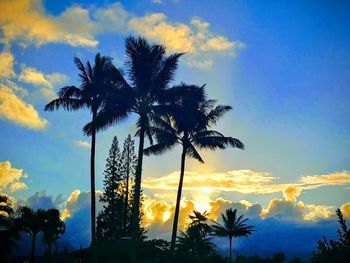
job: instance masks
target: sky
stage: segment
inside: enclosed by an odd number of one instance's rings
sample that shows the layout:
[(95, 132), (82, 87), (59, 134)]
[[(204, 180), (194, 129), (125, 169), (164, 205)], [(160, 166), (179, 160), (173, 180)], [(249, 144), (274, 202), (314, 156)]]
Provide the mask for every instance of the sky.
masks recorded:
[[(334, 212), (338, 206), (350, 218), (350, 103), (350, 33), (349, 3), (345, 1), (206, 1), (172, 0), (110, 1), (86, 1), (2, 0), (0, 4), (0, 125), (0, 191), (10, 195), (19, 203), (24, 203), (36, 208), (55, 206), (61, 209), (71, 227), (66, 236), (67, 240), (76, 246), (88, 239), (87, 227), (79, 226), (82, 217), (88, 223), (90, 138), (83, 136), (82, 127), (90, 120), (89, 111), (71, 112), (43, 112), (44, 105), (56, 97), (56, 92), (65, 85), (79, 85), (77, 70), (73, 63), (73, 57), (78, 55), (83, 61), (92, 60), (97, 52), (110, 56), (118, 67), (124, 66), (124, 43), (127, 36), (142, 36), (155, 43), (163, 44), (169, 53), (184, 52), (173, 84), (186, 83), (206, 86), (208, 96), (234, 108), (215, 128), (226, 135), (238, 138), (245, 144), (245, 150), (230, 149), (212, 152), (201, 151), (205, 164), (187, 160), (180, 224), (183, 229), (188, 215), (193, 209), (208, 210), (212, 219), (219, 219), (219, 214), (229, 207), (234, 207), (251, 219), (257, 226), (257, 233), (234, 244), (239, 251), (268, 253), (277, 249), (290, 253), (309, 253), (323, 234), (335, 235)], [(180, 148), (176, 149), (161, 156), (145, 157), (142, 184), (145, 195), (145, 223), (153, 237), (169, 238), (180, 163)], [(101, 191), (105, 161), (114, 136), (118, 137), (120, 145), (128, 134), (135, 134), (135, 115), (126, 121), (97, 135), (96, 171), (97, 189)], [(272, 243), (269, 248), (259, 245), (259, 238), (270, 233)], [(309, 248), (296, 252), (297, 240)], [(224, 251), (227, 247), (218, 240), (219, 248)], [(285, 232), (290, 234), (290, 240), (282, 237)], [(271, 225), (276, 230), (271, 236)]]

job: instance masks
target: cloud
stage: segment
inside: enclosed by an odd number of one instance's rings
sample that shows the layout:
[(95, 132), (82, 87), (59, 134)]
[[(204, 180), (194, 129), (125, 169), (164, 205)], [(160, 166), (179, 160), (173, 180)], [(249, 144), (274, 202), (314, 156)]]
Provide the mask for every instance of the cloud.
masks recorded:
[(141, 17), (133, 17), (128, 22), (129, 28), (136, 33), (140, 34), (149, 39), (164, 44), (170, 52), (186, 52), (185, 60), (188, 66), (204, 69), (210, 68), (213, 63), (213, 55), (221, 53), (227, 55), (234, 56), (238, 49), (244, 48), (246, 46), (240, 41), (232, 41), (223, 36), (215, 34), (209, 29), (210, 24), (197, 17), (192, 18), (189, 24), (179, 23), (173, 23), (169, 21), (164, 13), (154, 13)]
[(341, 206), (341, 210), (343, 214), (345, 217), (349, 217), (350, 219), (350, 202), (349, 202), (347, 203), (346, 203)]
[(48, 121), (41, 118), (36, 110), (32, 105), (25, 102), (20, 98), (9, 88), (5, 86), (0, 83), (0, 118), (3, 118), (13, 122), (18, 125), (35, 130), (42, 130), (46, 128)]
[(5, 0), (0, 2), (0, 10), (2, 10), (2, 14), (0, 17), (0, 26), (2, 30), (2, 37), (1, 42), (8, 45), (13, 41), (17, 41), (23, 46), (30, 44), (40, 45), (48, 43), (63, 43), (75, 46), (80, 46), (95, 47), (99, 42), (93, 38), (92, 27), (87, 10), (74, 6), (66, 10), (58, 16), (47, 15), (41, 0)]
[(0, 54), (0, 78), (10, 78), (15, 76), (16, 75), (13, 69), (14, 59), (14, 57), (11, 52), (5, 51), (1, 53)]
[(128, 13), (119, 2), (116, 2), (96, 9), (92, 8), (84, 8), (77, 5), (73, 5), (69, 7), (60, 14), (56, 16), (51, 15), (46, 12), (42, 0), (5, 0), (0, 2), (0, 8), (2, 12), (0, 19), (0, 27), (3, 32), (1, 42), (9, 46), (14, 40), (24, 47), (30, 44), (39, 46), (49, 43), (63, 43), (73, 46), (96, 47), (99, 43), (96, 37), (97, 34), (115, 32), (125, 33), (126, 21), (129, 15)]
[[(236, 192), (244, 194), (268, 194), (280, 192), (284, 192), (285, 198), (289, 201), (294, 201), (298, 196), (302, 190), (316, 189), (317, 188), (332, 185), (346, 185), (350, 183), (350, 172), (348, 171), (338, 172), (326, 175), (304, 176), (294, 182), (286, 183), (275, 183), (277, 177), (265, 172), (260, 172), (247, 169), (243, 170), (235, 170), (219, 173), (203, 173), (186, 171), (185, 176), (183, 190), (190, 190), (211, 192), (215, 191), (230, 192)], [(179, 177), (179, 172), (174, 172), (157, 178), (144, 178), (142, 183), (144, 188), (148, 189), (167, 190), (177, 190)]]
[(261, 216), (264, 218), (272, 217), (281, 219), (290, 220), (296, 220), (303, 221), (301, 220), (310, 221), (316, 221), (328, 219), (334, 216), (335, 206), (326, 206), (311, 204), (305, 204), (301, 201), (297, 202), (297, 197), (301, 194), (301, 189), (294, 187), (288, 187), (283, 191), (284, 199), (274, 198), (269, 202), (268, 208), (262, 210)]
[[(185, 172), (185, 176), (183, 190), (210, 191), (238, 192), (245, 194), (263, 194), (280, 192), (288, 186), (288, 184), (271, 184), (271, 182), (277, 178), (267, 173), (253, 171), (251, 170), (234, 170), (223, 173), (209, 173)], [(179, 172), (174, 172), (158, 178), (145, 178), (142, 183), (143, 187), (148, 189), (177, 190), (179, 177)]]
[(223, 54), (234, 57), (238, 49), (244, 48), (245, 44), (238, 40), (233, 41), (224, 36), (213, 32), (210, 28), (210, 24), (198, 17), (193, 17), (189, 23), (170, 22), (164, 13), (153, 13), (140, 17), (132, 14), (125, 10), (120, 2), (116, 2), (97, 8), (93, 6), (86, 8), (74, 4), (56, 16), (47, 13), (41, 0), (5, 0), (0, 2), (0, 8), (2, 12), (0, 19), (0, 28), (3, 34), (0, 43), (10, 46), (14, 41), (25, 47), (31, 43), (38, 46), (50, 43), (61, 43), (73, 46), (96, 47), (98, 44), (97, 35), (109, 33), (124, 35), (131, 33), (139, 34), (151, 40), (165, 45), (170, 52), (186, 52), (185, 61), (188, 66), (206, 70), (211, 67), (217, 54)]
[(162, 4), (162, 0), (151, 0), (152, 3), (158, 4)]
[(16, 206), (26, 206), (30, 207), (35, 210), (40, 209), (38, 208), (46, 209), (57, 208), (59, 209), (62, 205), (64, 201), (61, 194), (55, 197), (49, 195), (44, 191), (40, 191), (42, 192), (36, 192), (25, 200), (17, 200), (16, 202)]
[(292, 202), (296, 202), (296, 198), (301, 194), (301, 189), (298, 189), (300, 188), (289, 186), (291, 187), (287, 187), (283, 192), (284, 197), (286, 201)]
[(28, 67), (24, 65), (18, 79), (23, 82), (32, 84), (37, 85), (41, 87), (39, 91), (41, 96), (42, 96), (50, 100), (51, 100), (57, 97), (54, 87), (55, 85), (62, 84), (68, 81), (69, 77), (65, 75), (60, 73), (45, 74), (34, 68), (30, 67)]
[(27, 187), (28, 186), (24, 183), (20, 181), (24, 176), (23, 171), (22, 169), (13, 168), (10, 162), (11, 161), (3, 161), (5, 162), (0, 162), (0, 190), (3, 191), (8, 190), (12, 192), (17, 191), (21, 189), (26, 189)]
[(74, 140), (73, 143), (75, 146), (83, 148), (89, 148), (90, 150), (91, 146), (91, 143), (87, 141), (79, 140)]
[(305, 176), (301, 177), (299, 181), (301, 184), (308, 185), (315, 188), (326, 185), (337, 185), (350, 184), (350, 172), (348, 171), (341, 171), (343, 172), (329, 173), (331, 174), (321, 175)]

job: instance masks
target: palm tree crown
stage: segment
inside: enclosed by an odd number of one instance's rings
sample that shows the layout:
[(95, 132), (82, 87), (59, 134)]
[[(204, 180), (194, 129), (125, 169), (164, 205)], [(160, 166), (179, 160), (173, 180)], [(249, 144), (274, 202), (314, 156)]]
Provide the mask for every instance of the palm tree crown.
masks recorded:
[(219, 224), (220, 223), (215, 223), (212, 227), (214, 235), (221, 237), (227, 237), (229, 238), (230, 246), (229, 257), (231, 261), (232, 255), (232, 238), (235, 237), (246, 236), (251, 235), (255, 228), (252, 226), (247, 225), (246, 222), (248, 219), (243, 217), (243, 215), (237, 216), (237, 210), (235, 209), (230, 208), (225, 211), (226, 212), (221, 214), (223, 223), (223, 225)]

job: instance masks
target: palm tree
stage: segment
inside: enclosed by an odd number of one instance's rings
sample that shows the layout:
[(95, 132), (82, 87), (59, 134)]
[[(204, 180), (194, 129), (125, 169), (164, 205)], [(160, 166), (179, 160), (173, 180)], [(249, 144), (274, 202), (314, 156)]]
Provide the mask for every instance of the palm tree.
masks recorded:
[(232, 257), (232, 238), (234, 237), (247, 236), (251, 234), (255, 230), (254, 226), (250, 226), (245, 223), (249, 219), (244, 219), (242, 215), (238, 217), (237, 216), (237, 210), (235, 209), (230, 208), (225, 211), (226, 212), (221, 214), (223, 223), (223, 225), (220, 224), (216, 222), (215, 223), (212, 227), (214, 235), (221, 237), (228, 237), (229, 239), (229, 259), (231, 263)]
[[(90, 62), (86, 62), (86, 67), (79, 58), (75, 57), (74, 62), (78, 69), (81, 83), (80, 87), (72, 86), (68, 86), (61, 88), (57, 95), (60, 96), (45, 106), (45, 111), (52, 111), (61, 108), (70, 111), (75, 111), (83, 108), (87, 108), (91, 111), (93, 124), (98, 113), (101, 108), (110, 89), (112, 81), (110, 72), (114, 69), (111, 58), (106, 56), (102, 56), (98, 53), (95, 57), (94, 66), (91, 66)], [(96, 218), (95, 195), (95, 154), (96, 134), (96, 130), (92, 127), (90, 135), (91, 135), (91, 145), (90, 168), (91, 194), (91, 233), (92, 243), (95, 243), (95, 224)]]
[(191, 220), (190, 227), (197, 227), (204, 235), (208, 235), (211, 231), (212, 230), (210, 225), (207, 224), (209, 214), (206, 210), (202, 213), (198, 211), (194, 210), (192, 215), (188, 216)]
[(17, 217), (18, 223), (20, 227), (21, 230), (29, 234), (32, 238), (31, 245), (30, 258), (30, 262), (33, 263), (35, 259), (35, 246), (37, 234), (43, 230), (44, 228), (46, 217), (46, 211), (42, 209), (39, 209), (35, 211), (27, 206), (24, 206), (19, 208), (16, 212), (18, 214)]
[(43, 233), (44, 233), (42, 241), (48, 245), (48, 255), (50, 261), (52, 244), (54, 243), (64, 234), (65, 230), (65, 224), (60, 218), (60, 214), (59, 210), (55, 209), (50, 209), (46, 211), (46, 216), (45, 223), (43, 229)]
[(133, 239), (135, 240), (139, 234), (140, 199), (144, 141), (146, 135), (151, 141), (150, 124), (150, 119), (154, 111), (155, 106), (163, 103), (166, 89), (173, 79), (178, 63), (178, 59), (182, 54), (177, 53), (166, 57), (166, 51), (164, 46), (155, 44), (150, 44), (146, 39), (142, 38), (127, 37), (126, 42), (126, 71), (129, 81), (125, 80), (122, 70), (114, 69), (113, 77), (115, 81), (115, 87), (114, 91), (108, 98), (102, 111), (98, 115), (96, 119), (95, 125), (89, 124), (83, 129), (87, 134), (91, 134), (95, 130), (104, 129), (127, 118), (131, 112), (138, 115), (137, 123), (139, 140), (137, 166), (135, 176), (135, 181), (134, 200), (131, 226)]
[(200, 230), (200, 229), (194, 226), (189, 226), (185, 233), (181, 231), (176, 245), (177, 251), (181, 254), (189, 254), (195, 258), (202, 257), (205, 255), (214, 254), (215, 252), (215, 245), (211, 242), (211, 238), (206, 235), (203, 234)]
[(11, 200), (7, 195), (0, 194), (0, 257), (6, 262), (11, 262), (11, 253), (13, 248), (18, 248), (17, 241), (20, 237), (16, 219), (14, 217), (14, 213)]
[(163, 117), (154, 116), (153, 121), (156, 125), (150, 129), (157, 139), (157, 144), (151, 146), (144, 150), (146, 155), (153, 154), (161, 154), (178, 144), (182, 145), (181, 166), (179, 183), (173, 225), (171, 244), (171, 252), (174, 248), (176, 239), (181, 197), (185, 167), (185, 160), (186, 156), (197, 160), (203, 163), (205, 163), (195, 147), (213, 150), (218, 149), (224, 149), (229, 146), (236, 148), (243, 149), (245, 145), (237, 139), (230, 137), (226, 137), (218, 131), (208, 129), (213, 125), (227, 112), (232, 108), (229, 106), (218, 105), (215, 108), (216, 100), (206, 100), (204, 86), (200, 87), (192, 85), (187, 85), (183, 84), (172, 88), (168, 95), (171, 100), (170, 105), (166, 105), (160, 108), (158, 114), (163, 114)]

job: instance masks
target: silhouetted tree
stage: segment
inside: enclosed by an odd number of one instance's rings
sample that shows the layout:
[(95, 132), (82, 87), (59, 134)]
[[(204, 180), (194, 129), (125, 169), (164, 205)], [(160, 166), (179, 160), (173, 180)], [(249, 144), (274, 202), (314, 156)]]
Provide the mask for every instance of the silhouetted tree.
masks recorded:
[(122, 183), (124, 187), (123, 192), (124, 190), (124, 198), (123, 227), (125, 232), (127, 232), (127, 229), (130, 229), (130, 225), (132, 202), (133, 196), (133, 192), (131, 186), (135, 177), (135, 175), (137, 164), (137, 157), (135, 153), (134, 142), (129, 134), (124, 143), (121, 162), (121, 171), (123, 179)]
[(212, 231), (212, 230), (211, 226), (207, 223), (208, 221), (208, 217), (209, 213), (206, 211), (205, 211), (202, 213), (198, 211), (194, 210), (192, 215), (188, 216), (191, 220), (190, 227), (195, 227), (199, 229), (205, 237), (206, 236)]
[(239, 216), (237, 216), (237, 211), (238, 210), (229, 208), (225, 211), (226, 212), (221, 214), (223, 223), (222, 225), (216, 222), (212, 226), (214, 235), (221, 237), (228, 237), (229, 239), (229, 259), (231, 263), (232, 257), (232, 241), (233, 237), (247, 236), (251, 234), (254, 230), (254, 227), (252, 226), (247, 225), (246, 222), (249, 219), (244, 219), (243, 215)]
[(216, 253), (215, 246), (209, 237), (200, 230), (200, 228), (193, 226), (189, 226), (185, 232), (180, 231), (180, 236), (177, 238), (176, 249), (179, 254), (183, 254), (191, 256), (191, 262), (199, 261), (200, 262), (202, 258), (208, 257)]
[(14, 213), (11, 200), (9, 196), (0, 193), (0, 258), (5, 262), (11, 262), (11, 254), (14, 248), (18, 248), (17, 243), (18, 238), (19, 240), (19, 232), (18, 225), (14, 217)]
[(45, 225), (46, 215), (46, 211), (42, 209), (39, 209), (35, 211), (27, 206), (25, 206), (18, 208), (16, 212), (17, 214), (17, 219), (19, 223), (20, 229), (30, 235), (32, 239), (31, 243), (30, 258), (30, 262), (33, 263), (35, 260), (35, 250), (36, 240), (37, 234), (43, 230)]
[[(106, 161), (106, 168), (104, 172), (105, 177), (104, 182), (104, 190), (100, 200), (103, 204), (103, 209), (97, 217), (97, 240), (115, 240), (123, 236), (131, 236), (131, 228), (130, 223), (131, 219), (131, 215), (135, 185), (134, 181), (137, 159), (136, 155), (135, 155), (134, 142), (129, 134), (124, 143), (123, 152), (121, 155), (119, 147), (117, 137), (114, 137), (112, 145), (109, 152), (109, 156)], [(138, 236), (140, 238), (144, 234), (144, 230), (140, 225), (139, 228), (140, 232)], [(143, 215), (140, 212), (140, 217)], [(142, 199), (142, 192), (141, 194), (141, 201)]]
[(346, 262), (350, 257), (350, 230), (347, 226), (343, 214), (339, 208), (335, 211), (338, 218), (338, 222), (341, 228), (337, 230), (338, 236), (338, 240), (332, 240), (328, 241), (323, 235), (323, 239), (318, 241), (317, 247), (317, 251), (312, 254), (311, 262), (318, 263), (326, 263)]
[[(83, 108), (87, 108), (91, 111), (92, 119), (91, 123), (95, 123), (96, 117), (104, 102), (111, 85), (113, 81), (111, 72), (114, 68), (111, 57), (102, 56), (98, 53), (95, 57), (95, 62), (93, 66), (88, 61), (85, 67), (79, 58), (75, 57), (74, 62), (78, 69), (81, 83), (79, 88), (75, 86), (68, 86), (61, 88), (57, 95), (60, 96), (45, 106), (45, 111), (52, 111), (56, 109), (62, 108), (69, 111), (75, 111)], [(95, 222), (96, 218), (95, 189), (95, 154), (96, 134), (97, 130), (92, 125), (90, 134), (91, 136), (90, 174), (91, 188), (91, 230), (92, 244), (95, 240)]]
[(180, 209), (180, 205), (185, 168), (185, 160), (186, 156), (197, 160), (204, 163), (196, 148), (201, 148), (213, 150), (218, 149), (224, 149), (229, 146), (242, 149), (244, 148), (243, 143), (237, 139), (230, 137), (226, 137), (218, 131), (208, 130), (211, 126), (216, 124), (219, 119), (232, 108), (229, 106), (225, 106), (221, 105), (215, 106), (216, 100), (206, 100), (204, 86), (200, 87), (193, 85), (188, 85), (182, 84), (171, 89), (167, 95), (170, 100), (169, 104), (162, 107), (158, 107), (158, 115), (164, 115), (161, 117), (154, 116), (152, 120), (155, 126), (151, 128), (152, 133), (154, 134), (158, 143), (149, 147), (144, 150), (146, 155), (153, 154), (159, 155), (172, 148), (178, 144), (182, 145), (180, 177), (178, 189), (171, 241), (171, 250), (173, 251), (176, 239), (178, 221)]
[(44, 234), (42, 239), (43, 243), (47, 244), (48, 246), (48, 261), (50, 261), (51, 254), (52, 248), (52, 244), (56, 243), (59, 238), (65, 233), (65, 224), (61, 219), (59, 210), (55, 209), (50, 209), (45, 212), (45, 221), (42, 229)]
[(174, 54), (166, 57), (165, 47), (161, 45), (151, 44), (143, 38), (128, 37), (126, 40), (126, 70), (130, 83), (125, 79), (121, 71), (116, 69), (113, 74), (116, 79), (114, 93), (110, 95), (108, 101), (104, 104), (104, 108), (97, 118), (96, 125), (87, 125), (85, 128), (85, 133), (90, 134), (94, 131), (93, 127), (100, 129), (105, 128), (126, 118), (131, 113), (136, 113), (139, 117), (137, 121), (139, 141), (138, 152), (138, 159), (135, 177), (135, 186), (134, 201), (132, 217), (132, 235), (135, 241), (139, 234), (140, 206), (141, 184), (144, 143), (145, 134), (151, 139), (150, 126), (150, 119), (154, 112), (155, 106), (163, 103), (165, 90), (168, 88), (169, 83), (173, 80), (179, 57), (183, 54)]
[(103, 209), (100, 213), (98, 217), (98, 221), (99, 225), (98, 228), (99, 236), (106, 240), (115, 240), (121, 236), (123, 215), (123, 203), (122, 196), (118, 193), (118, 189), (120, 185), (122, 179), (121, 168), (121, 156), (117, 138), (115, 135), (110, 149), (108, 158), (106, 160), (106, 167), (104, 171), (104, 181), (103, 193), (99, 201), (103, 203)]

